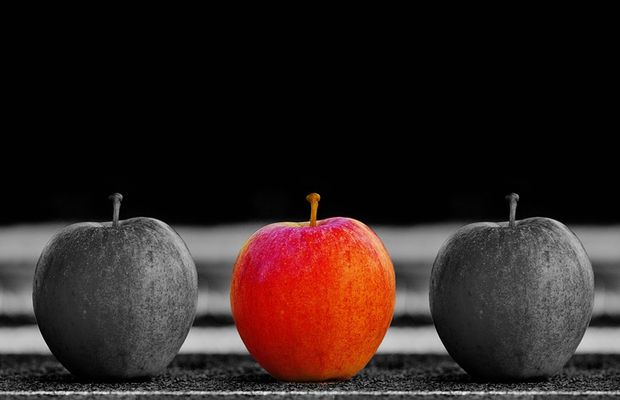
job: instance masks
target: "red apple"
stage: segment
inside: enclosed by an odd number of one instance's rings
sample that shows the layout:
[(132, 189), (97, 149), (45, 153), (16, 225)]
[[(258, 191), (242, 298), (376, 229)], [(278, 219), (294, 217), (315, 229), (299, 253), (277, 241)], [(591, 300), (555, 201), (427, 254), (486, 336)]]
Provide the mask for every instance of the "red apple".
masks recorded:
[(382, 242), (372, 230), (357, 220), (339, 217), (316, 221), (319, 194), (312, 194), (307, 197), (312, 207), (310, 222), (295, 223), (285, 222), (265, 226), (252, 235), (240, 251), (234, 268), (231, 286), (231, 306), (237, 329), (246, 347), (259, 364), (277, 379), (288, 381), (310, 381), (343, 380), (352, 377), (366, 365), (378, 348), (390, 324), (393, 314), (395, 298), (395, 277), (392, 262)]
[(490, 380), (520, 380), (545, 378), (557, 373), (574, 353), (583, 336), (591, 317), (594, 292), (593, 271), (585, 250), (577, 237), (563, 223), (547, 218), (532, 218), (516, 221), (515, 214), (518, 195), (508, 195), (510, 202), (510, 221), (501, 223), (476, 223), (460, 228), (440, 249), (433, 267), (430, 286), (430, 307), (435, 326), (441, 339), (449, 353), (462, 368), (475, 377)]
[(184, 242), (174, 230), (164, 223), (155, 219), (142, 217), (119, 221), (121, 194), (114, 194), (114, 222), (73, 224), (58, 232), (45, 247), (38, 262), (34, 279), (33, 302), (36, 319), (43, 337), (54, 355), (73, 374), (90, 378), (123, 380), (153, 376), (161, 372), (175, 356), (183, 343), (194, 319), (197, 297), (197, 274), (193, 260)]

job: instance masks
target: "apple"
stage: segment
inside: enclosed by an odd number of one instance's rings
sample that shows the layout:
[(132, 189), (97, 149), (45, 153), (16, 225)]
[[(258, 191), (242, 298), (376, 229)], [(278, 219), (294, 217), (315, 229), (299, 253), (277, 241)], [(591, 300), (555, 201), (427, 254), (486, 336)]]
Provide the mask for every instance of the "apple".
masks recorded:
[(460, 228), (442, 246), (433, 265), (430, 284), (430, 308), (435, 327), (448, 352), (465, 371), (476, 378), (488, 380), (523, 380), (547, 378), (557, 373), (574, 353), (583, 336), (591, 318), (594, 292), (593, 271), (585, 250), (577, 237), (563, 224), (552, 219), (539, 217), (516, 221), (515, 216), (518, 196), (514, 193), (506, 197), (510, 203), (510, 222), (494, 223), (475, 223)]
[(102, 223), (79, 223), (68, 226), (53, 236), (44, 249), (37, 264), (34, 280), (33, 301), (35, 316), (42, 335), (55, 357), (72, 373), (79, 376), (98, 379), (121, 380), (150, 377), (161, 372), (176, 355), (186, 337), (194, 319), (197, 299), (197, 272), (188, 248), (176, 232), (166, 224), (156, 219), (142, 217), (119, 221), (119, 212), (122, 195), (115, 194), (109, 197), (114, 201), (113, 221)]
[(344, 380), (353, 376), (367, 364), (377, 350), (391, 322), (395, 300), (395, 274), (389, 255), (379, 237), (366, 225), (354, 219), (339, 217), (316, 221), (319, 194), (312, 193), (306, 197), (311, 204), (311, 217), (309, 222), (284, 222), (267, 225), (253, 234), (241, 249), (234, 267), (230, 291), (232, 314), (240, 336), (248, 350), (257, 362), (275, 378), (285, 381), (311, 381)]

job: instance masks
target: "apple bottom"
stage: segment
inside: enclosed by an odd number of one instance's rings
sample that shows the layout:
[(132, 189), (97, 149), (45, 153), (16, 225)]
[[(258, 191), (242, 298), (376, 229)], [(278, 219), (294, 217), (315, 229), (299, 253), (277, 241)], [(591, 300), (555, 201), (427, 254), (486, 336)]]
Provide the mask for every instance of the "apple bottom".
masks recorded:
[(361, 324), (345, 316), (331, 315), (323, 315), (323, 317), (308, 317), (307, 321), (291, 320), (284, 324), (279, 324), (275, 321), (265, 321), (253, 326), (247, 326), (248, 334), (244, 324), (239, 328), (240, 336), (251, 354), (260, 365), (276, 379), (285, 381), (308, 382), (349, 380), (367, 365), (381, 343), (390, 321), (378, 316), (373, 328), (373, 323)]

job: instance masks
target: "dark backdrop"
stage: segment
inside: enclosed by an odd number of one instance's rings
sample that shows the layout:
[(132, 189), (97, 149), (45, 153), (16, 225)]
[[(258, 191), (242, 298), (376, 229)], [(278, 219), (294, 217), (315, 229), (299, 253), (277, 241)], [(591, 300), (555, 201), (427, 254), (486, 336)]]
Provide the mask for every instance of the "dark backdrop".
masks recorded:
[(593, 223), (608, 224), (620, 222), (617, 182), (613, 165), (589, 164), (580, 167), (576, 163), (543, 157), (537, 164), (531, 159), (515, 170), (505, 158), (473, 154), (460, 158), (409, 157), (401, 151), (392, 154), (398, 161), (374, 159), (369, 148), (360, 153), (312, 158), (301, 154), (265, 153), (265, 158), (235, 152), (232, 147), (217, 158), (197, 158), (195, 152), (189, 152), (190, 161), (168, 155), (162, 150), (137, 157), (130, 152), (114, 159), (99, 155), (89, 157), (64, 155), (55, 160), (46, 159), (31, 170), (5, 169), (4, 192), (0, 199), (0, 224), (60, 220), (70, 221), (111, 219), (111, 205), (106, 196), (117, 191), (125, 195), (120, 217), (151, 216), (175, 224), (211, 224), (257, 220), (261, 221), (306, 220), (309, 210), (304, 196), (314, 190), (322, 195), (318, 217), (349, 216), (374, 224), (407, 224), (446, 221), (506, 220), (508, 212), (504, 196), (513, 191), (521, 195), (517, 217), (547, 216), (569, 223)]
[(322, 196), (320, 217), (343, 215), (374, 223), (405, 224), (440, 221), (504, 220), (507, 213), (504, 196), (513, 190), (521, 195), (517, 217), (544, 215), (570, 223), (620, 223), (618, 149), (609, 138), (618, 132), (617, 107), (612, 98), (619, 91), (612, 54), (598, 39), (554, 40), (552, 45), (519, 32), (509, 40), (486, 33), (471, 42), (460, 33), (432, 41), (427, 36), (413, 44), (407, 36), (402, 44), (389, 40), (351, 40), (337, 45), (329, 38), (318, 46), (279, 43), (287, 34), (264, 42), (250, 34), (232, 43), (220, 42), (183, 47), (184, 41), (141, 41), (139, 48), (123, 46), (124, 38), (109, 46), (76, 43), (78, 34), (65, 43), (39, 36), (28, 44), (15, 44), (15, 57), (7, 56), (3, 86), (2, 141), (0, 148), (0, 223), (70, 220), (105, 220), (110, 218), (109, 194), (116, 191), (125, 195), (121, 217), (145, 215), (175, 223), (206, 224), (253, 220), (307, 219), (306, 193), (317, 190)]

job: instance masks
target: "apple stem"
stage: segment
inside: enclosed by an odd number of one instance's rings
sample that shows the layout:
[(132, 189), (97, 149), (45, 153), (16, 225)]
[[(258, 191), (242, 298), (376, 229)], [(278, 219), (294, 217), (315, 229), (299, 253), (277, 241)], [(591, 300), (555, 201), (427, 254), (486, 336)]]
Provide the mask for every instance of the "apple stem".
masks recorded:
[(509, 207), (510, 211), (509, 218), (509, 226), (511, 227), (515, 227), (516, 212), (517, 204), (518, 200), (519, 202), (519, 195), (515, 193), (510, 193), (512, 194), (507, 195), (505, 199), (509, 201)]
[(115, 193), (111, 195), (110, 194), (109, 199), (113, 201), (113, 219), (112, 226), (114, 227), (118, 227), (119, 223), (119, 218), (121, 201), (123, 200), (123, 196), (119, 193)]
[(311, 207), (311, 212), (309, 226), (313, 227), (316, 226), (317, 218), (318, 204), (320, 200), (320, 195), (317, 193), (310, 193), (310, 194), (306, 196), (306, 200), (310, 203)]

